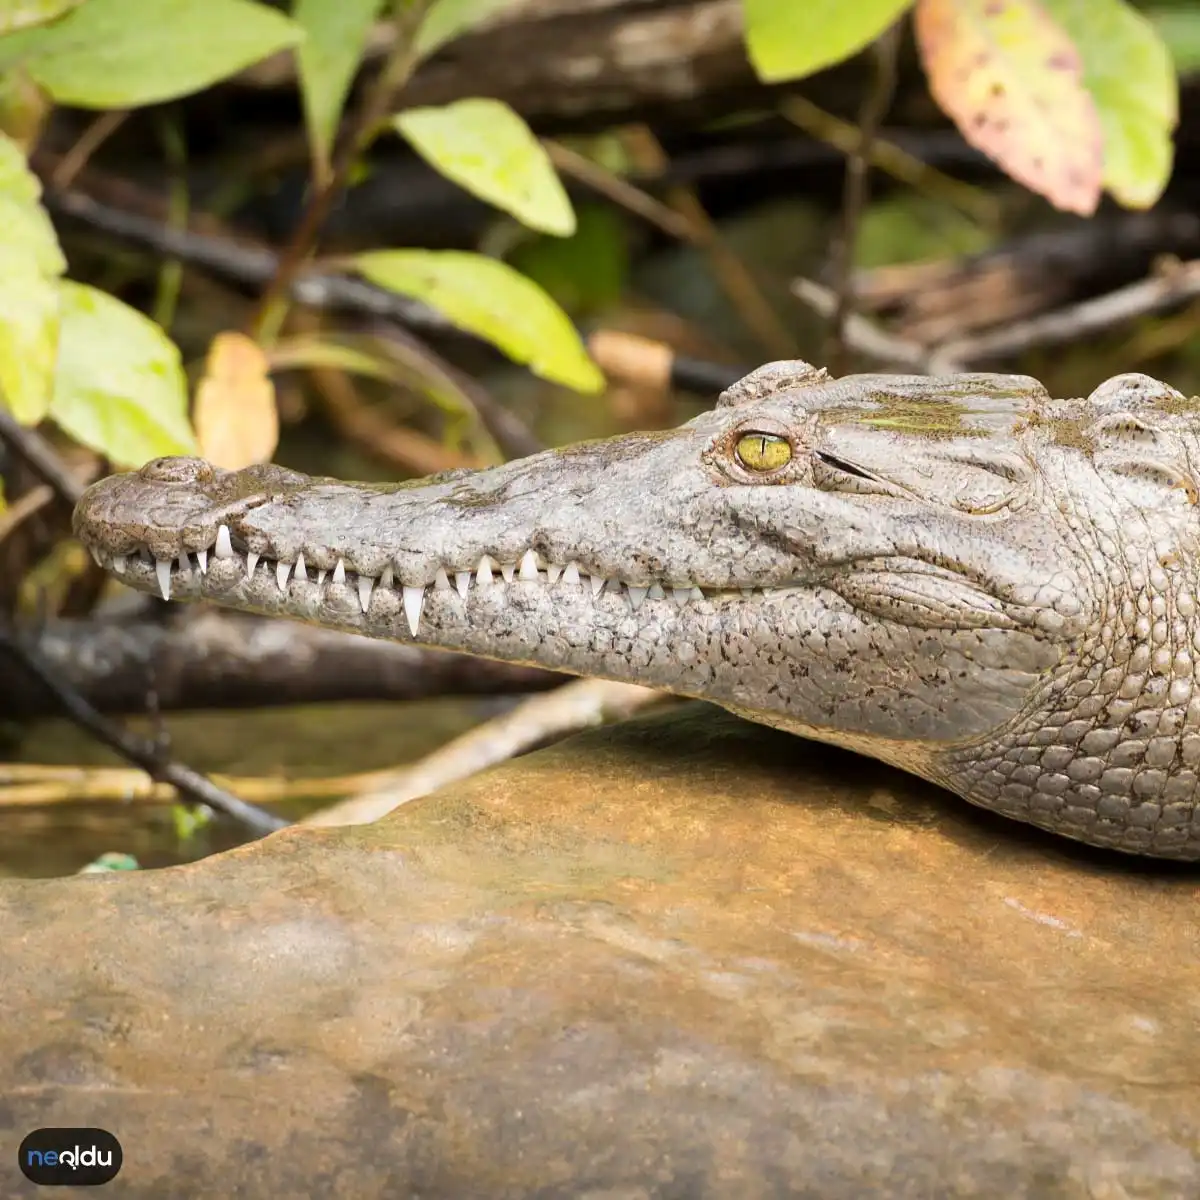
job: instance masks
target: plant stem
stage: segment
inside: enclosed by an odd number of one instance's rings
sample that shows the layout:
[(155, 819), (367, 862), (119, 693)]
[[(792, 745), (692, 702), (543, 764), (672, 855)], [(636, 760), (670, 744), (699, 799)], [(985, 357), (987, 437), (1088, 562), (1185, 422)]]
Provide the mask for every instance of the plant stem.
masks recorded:
[(394, 97), (407, 82), (418, 60), (415, 48), (415, 35), (432, 0), (393, 0), (395, 40), (381, 71), (368, 90), (358, 112), (341, 137), (328, 178), (317, 183), (315, 192), (281, 258), (277, 271), (261, 298), (251, 321), (249, 335), (262, 346), (274, 341), (286, 315), (289, 291), (296, 276), (315, 246), (324, 225), (337, 200), (348, 185), (354, 166), (375, 136), (387, 116)]

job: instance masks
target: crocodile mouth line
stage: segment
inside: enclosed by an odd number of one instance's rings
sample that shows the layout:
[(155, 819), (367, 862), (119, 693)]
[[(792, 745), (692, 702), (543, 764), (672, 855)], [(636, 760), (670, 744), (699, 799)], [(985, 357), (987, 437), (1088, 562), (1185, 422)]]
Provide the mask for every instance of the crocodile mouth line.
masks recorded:
[(343, 588), (356, 598), (364, 616), (369, 613), (374, 594), (385, 589), (398, 594), (411, 635), (417, 638), (427, 591), (455, 591), (465, 604), (472, 590), (503, 589), (517, 582), (539, 585), (596, 601), (603, 595), (622, 598), (634, 612), (648, 601), (662, 601), (681, 609), (696, 602), (778, 595), (795, 590), (802, 585), (739, 587), (708, 587), (692, 583), (681, 585), (657, 581), (644, 585), (586, 570), (576, 562), (551, 563), (530, 547), (514, 562), (504, 562), (484, 553), (474, 568), (459, 570), (438, 567), (432, 582), (404, 583), (393, 563), (386, 564), (378, 574), (361, 573), (346, 566), (344, 556), (338, 557), (332, 570), (306, 564), (302, 552), (291, 562), (234, 546), (228, 526), (221, 524), (212, 547), (195, 551), (180, 550), (176, 558), (156, 558), (145, 544), (122, 555), (108, 552), (91, 543), (87, 547), (98, 565), (128, 579), (132, 570), (150, 570), (165, 601), (183, 584), (194, 584), (209, 573), (210, 559), (240, 564), (248, 583), (259, 573), (273, 579), (282, 597), (296, 581), (314, 587), (321, 598), (332, 588)]

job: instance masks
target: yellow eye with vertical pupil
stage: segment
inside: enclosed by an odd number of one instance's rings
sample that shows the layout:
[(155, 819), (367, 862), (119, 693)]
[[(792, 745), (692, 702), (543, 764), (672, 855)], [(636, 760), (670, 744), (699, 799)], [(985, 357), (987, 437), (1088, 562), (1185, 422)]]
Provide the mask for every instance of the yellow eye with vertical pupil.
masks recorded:
[(755, 472), (767, 472), (776, 470), (786, 465), (792, 458), (792, 447), (786, 438), (764, 432), (747, 432), (740, 437), (736, 445), (736, 452), (739, 462), (748, 469)]

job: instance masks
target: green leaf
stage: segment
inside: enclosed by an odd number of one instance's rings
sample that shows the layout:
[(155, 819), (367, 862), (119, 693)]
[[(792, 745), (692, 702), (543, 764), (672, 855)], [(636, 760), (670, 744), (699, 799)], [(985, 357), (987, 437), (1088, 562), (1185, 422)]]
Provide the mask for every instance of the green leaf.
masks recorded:
[(66, 266), (53, 225), (40, 202), (41, 189), (39, 181), (29, 170), (20, 150), (12, 140), (0, 134), (0, 253), (28, 255), (43, 275), (56, 277), (64, 272)]
[(358, 270), (377, 285), (420, 300), (445, 314), (453, 323), (495, 344), (512, 359), (526, 365), (537, 375), (584, 392), (599, 392), (604, 386), (603, 376), (588, 356), (579, 337), (566, 315), (541, 288), (503, 263), (478, 255), (454, 251), (399, 250), (366, 252), (352, 259)]
[(750, 59), (761, 80), (771, 83), (801, 78), (842, 61), (868, 46), (912, 6), (913, 0), (744, 0), (745, 36)]
[(196, 442), (187, 418), (187, 385), (177, 348), (157, 324), (107, 293), (65, 280), (61, 285), (61, 329), (55, 386), (49, 414), (70, 436), (122, 466), (137, 467), (152, 458), (165, 455), (196, 453)]
[(416, 38), (414, 47), (418, 58), (426, 58), (442, 46), (499, 11), (512, 4), (514, 0), (435, 0), (423, 21)]
[(42, 274), (33, 258), (0, 251), (0, 397), (19, 422), (32, 426), (41, 420), (49, 407), (59, 328), (58, 296), (54, 283)]
[(1150, 21), (1168, 47), (1179, 74), (1190, 74), (1200, 70), (1200, 11), (1194, 7), (1147, 9), (1144, 14)]
[(1063, 27), (1075, 43), (1084, 65), (1084, 83), (1096, 105), (1104, 135), (1104, 185), (1118, 201), (1130, 208), (1148, 208), (1157, 201), (1170, 178), (1173, 154), (1171, 135), (1178, 119), (1178, 84), (1171, 55), (1152, 23), (1122, 0), (1042, 0), (1047, 10)]
[(86, 108), (135, 107), (168, 100), (203, 89), (276, 52), (297, 44), (303, 37), (303, 30), (281, 13), (251, 0), (89, 0), (54, 24), (0, 38), (0, 69), (23, 62), (32, 78), (59, 103)]
[(391, 118), (396, 129), (430, 165), (474, 195), (506, 211), (531, 228), (565, 237), (575, 231), (575, 218), (571, 203), (546, 153), (523, 119), (504, 102), (488, 99), (467, 99), (438, 108), (417, 108), (404, 111)]
[(58, 336), (58, 296), (56, 280), (66, 267), (51, 221), (40, 204), (40, 186), (15, 143), (0, 134), (0, 397), (23, 424), (36, 424), (46, 413), (50, 400)]
[(0, 0), (0, 35), (50, 22), (80, 4), (84, 0)]
[(363, 53), (371, 27), (385, 0), (295, 0), (293, 16), (306, 35), (297, 52), (299, 75), (309, 136), (314, 158), (323, 174), (328, 171), (330, 154), (345, 101)]

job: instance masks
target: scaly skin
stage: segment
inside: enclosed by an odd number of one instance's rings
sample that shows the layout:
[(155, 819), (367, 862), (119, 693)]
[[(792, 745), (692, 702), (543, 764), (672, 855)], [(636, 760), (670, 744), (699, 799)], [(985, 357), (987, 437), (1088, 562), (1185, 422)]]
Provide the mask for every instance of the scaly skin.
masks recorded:
[[(1035, 380), (1016, 376), (857, 376), (836, 380), (802, 363), (771, 363), (724, 393), (716, 409), (675, 430), (582, 444), (480, 472), (454, 472), (412, 484), (377, 486), (313, 479), (275, 466), (223, 473), (195, 459), (164, 459), (93, 485), (75, 511), (76, 534), (132, 587), (251, 610), (574, 673), (631, 681), (713, 701), (754, 720), (871, 755), (936, 782), (974, 803), (1077, 840), (1138, 854), (1200, 860), (1200, 694), (1197, 690), (1200, 407), (1159, 382), (1133, 374), (1111, 379), (1085, 400), (1052, 400)], [(772, 459), (754, 455), (769, 434)]]

